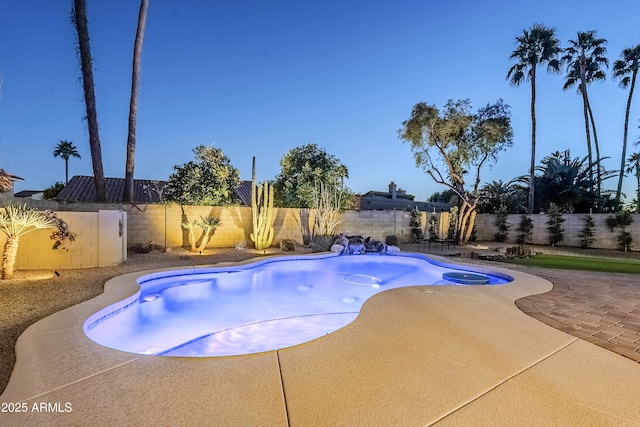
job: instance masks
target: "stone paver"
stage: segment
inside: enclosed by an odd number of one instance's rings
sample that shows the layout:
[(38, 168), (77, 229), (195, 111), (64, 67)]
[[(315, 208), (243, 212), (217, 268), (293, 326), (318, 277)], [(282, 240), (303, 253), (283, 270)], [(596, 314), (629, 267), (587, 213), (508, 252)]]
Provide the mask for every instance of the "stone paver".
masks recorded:
[[(516, 266), (492, 261), (490, 264), (500, 267), (512, 268), (541, 277), (553, 283), (553, 289), (549, 292), (522, 298), (516, 301), (516, 305), (525, 313), (542, 322), (562, 331), (622, 355), (640, 363), (640, 271), (636, 274), (621, 274)], [(456, 252), (440, 250), (427, 250), (419, 245), (405, 249), (445, 256), (470, 251), (465, 248), (456, 248)], [(565, 255), (572, 253), (582, 254), (578, 248), (565, 248)], [(637, 259), (636, 255), (619, 253), (616, 255)], [(547, 247), (537, 247), (536, 250), (543, 252), (553, 251)]]
[(620, 274), (535, 268), (521, 268), (520, 270), (549, 280), (554, 286), (550, 292), (521, 298), (515, 304), (525, 313), (553, 327), (622, 355), (640, 363), (640, 274)]

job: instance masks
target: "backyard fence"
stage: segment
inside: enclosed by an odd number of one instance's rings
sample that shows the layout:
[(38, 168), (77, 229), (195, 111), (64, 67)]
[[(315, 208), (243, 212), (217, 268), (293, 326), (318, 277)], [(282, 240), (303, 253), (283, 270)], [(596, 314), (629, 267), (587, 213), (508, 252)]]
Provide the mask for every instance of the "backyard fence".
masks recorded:
[[(207, 247), (218, 248), (242, 246), (254, 247), (249, 237), (252, 230), (251, 208), (242, 206), (210, 207), (203, 206), (64, 203), (26, 199), (28, 204), (42, 210), (49, 209), (58, 213), (58, 217), (68, 223), (69, 230), (77, 234), (76, 240), (70, 244), (67, 250), (59, 251), (52, 250), (51, 230), (40, 230), (24, 236), (20, 244), (17, 269), (55, 268), (82, 268), (117, 264), (126, 258), (126, 249), (151, 243), (164, 247), (181, 247), (189, 245), (188, 232), (181, 224), (209, 216), (219, 217), (221, 221)], [(410, 225), (411, 215), (409, 211), (395, 210), (345, 211), (335, 232), (350, 235), (361, 235), (383, 241), (390, 235), (396, 236), (401, 243), (410, 243), (413, 237)], [(273, 246), (277, 246), (282, 239), (290, 239), (300, 244), (308, 243), (313, 227), (314, 209), (275, 208)], [(610, 231), (606, 223), (609, 214), (593, 214), (593, 248), (618, 249), (619, 230)], [(431, 226), (436, 237), (446, 238), (449, 230), (450, 212), (433, 213), (422, 212), (420, 227), (424, 236), (429, 236)], [(565, 214), (563, 224), (564, 238), (558, 245), (579, 247), (586, 214)], [(493, 241), (497, 230), (496, 215), (481, 214), (476, 217), (476, 241)], [(532, 243), (545, 245), (549, 242), (548, 215), (530, 215), (533, 223)], [(515, 244), (521, 215), (509, 215), (507, 220), (511, 227), (505, 244)], [(634, 242), (632, 250), (640, 249), (640, 215), (635, 214), (633, 224), (628, 227)], [(14, 203), (24, 203), (25, 199), (15, 199)], [(429, 220), (434, 214), (437, 220), (430, 224)], [(4, 235), (0, 235), (0, 244), (4, 244)]]

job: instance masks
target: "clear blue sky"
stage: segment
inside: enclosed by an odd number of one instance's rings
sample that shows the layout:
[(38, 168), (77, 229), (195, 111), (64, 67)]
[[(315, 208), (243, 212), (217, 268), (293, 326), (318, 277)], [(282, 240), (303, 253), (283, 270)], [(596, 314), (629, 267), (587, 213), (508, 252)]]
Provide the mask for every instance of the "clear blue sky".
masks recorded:
[[(258, 180), (273, 179), (280, 170), (279, 161), (290, 148), (314, 142), (339, 158), (349, 169), (348, 185), (355, 191), (385, 190), (390, 180), (420, 200), (446, 188), (434, 184), (415, 164), (408, 145), (397, 139), (397, 132), (417, 101), (442, 106), (450, 99), (470, 98), (475, 109), (502, 98), (512, 107), (514, 146), (502, 154), (498, 163), (483, 172), (482, 182), (498, 179), (508, 180), (528, 172), (530, 145), (529, 84), (514, 88), (505, 80), (516, 36), (535, 22), (556, 27), (563, 46), (580, 31), (595, 29), (608, 41), (608, 55), (612, 63), (624, 48), (640, 42), (640, 1), (631, 0), (608, 3), (590, 1), (412, 1), (226, 1), (194, 0), (182, 2), (150, 0), (142, 58), (135, 178), (168, 179), (173, 166), (193, 159), (192, 147), (202, 144), (221, 147), (244, 179), (251, 179), (251, 156), (257, 156)], [(0, 167), (25, 179), (15, 189), (43, 189), (64, 178), (64, 161), (51, 155), (59, 140), (71, 140), (77, 147), (83, 159), (70, 159), (70, 175), (92, 175), (89, 148), (74, 31), (69, 19), (72, 1), (28, 0), (0, 2), (0, 74), (3, 80), (0, 102)], [(124, 169), (132, 53), (139, 3), (133, 0), (87, 1), (105, 176), (124, 177)], [(573, 157), (586, 155), (581, 99), (574, 90), (562, 91), (563, 77), (541, 74), (538, 85), (538, 160), (554, 151), (570, 149)], [(618, 169), (627, 93), (613, 80), (591, 85), (590, 93), (603, 155), (612, 157), (604, 163), (608, 169)], [(640, 92), (631, 111), (630, 141), (639, 139)], [(625, 181), (627, 195), (634, 196), (634, 177)], [(616, 188), (613, 179), (605, 187)]]

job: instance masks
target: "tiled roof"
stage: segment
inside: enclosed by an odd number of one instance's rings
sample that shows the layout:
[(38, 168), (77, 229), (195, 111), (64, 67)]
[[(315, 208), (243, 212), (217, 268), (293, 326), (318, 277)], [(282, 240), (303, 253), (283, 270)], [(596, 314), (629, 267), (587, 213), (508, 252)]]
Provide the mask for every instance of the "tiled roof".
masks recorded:
[(36, 194), (43, 193), (43, 190), (23, 190), (14, 194), (14, 197), (23, 198), (29, 198)]
[(252, 191), (251, 187), (252, 183), (251, 181), (241, 181), (240, 185), (236, 189), (236, 194), (240, 201), (242, 205), (247, 206), (251, 206), (251, 197)]
[[(78, 202), (96, 202), (96, 196), (94, 178), (91, 176), (73, 176), (65, 187), (59, 194), (57, 199), (61, 201)], [(161, 189), (166, 185), (166, 181), (134, 179), (134, 192), (133, 203), (160, 203)], [(112, 203), (119, 203), (123, 202), (124, 178), (105, 178), (107, 202)]]
[[(94, 179), (92, 176), (75, 176), (70, 179), (68, 183), (58, 196), (57, 200), (61, 201), (76, 202), (95, 202), (96, 198)], [(162, 191), (167, 182), (158, 180), (148, 180), (134, 179), (134, 203), (148, 204), (159, 203), (161, 200)], [(107, 198), (107, 203), (123, 203), (123, 198), (124, 178), (105, 178)], [(241, 181), (240, 185), (236, 190), (236, 194), (243, 205), (251, 206), (251, 181)]]

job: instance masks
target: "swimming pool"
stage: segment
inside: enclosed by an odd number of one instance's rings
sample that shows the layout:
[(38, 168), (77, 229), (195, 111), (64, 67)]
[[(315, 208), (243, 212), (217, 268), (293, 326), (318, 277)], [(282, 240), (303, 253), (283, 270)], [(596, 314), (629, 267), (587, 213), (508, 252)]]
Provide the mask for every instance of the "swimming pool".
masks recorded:
[(85, 321), (83, 329), (88, 338), (104, 346), (132, 353), (172, 356), (204, 357), (249, 354), (287, 347), (309, 341), (344, 327), (355, 319), (365, 300), (382, 291), (399, 287), (438, 285), (460, 286), (459, 281), (444, 280), (442, 276), (484, 278), (490, 285), (508, 283), (513, 278), (502, 274), (488, 274), (437, 263), (420, 254), (339, 256), (329, 255), (277, 257), (239, 266), (164, 271), (143, 276), (138, 279), (140, 293), (97, 312)]

